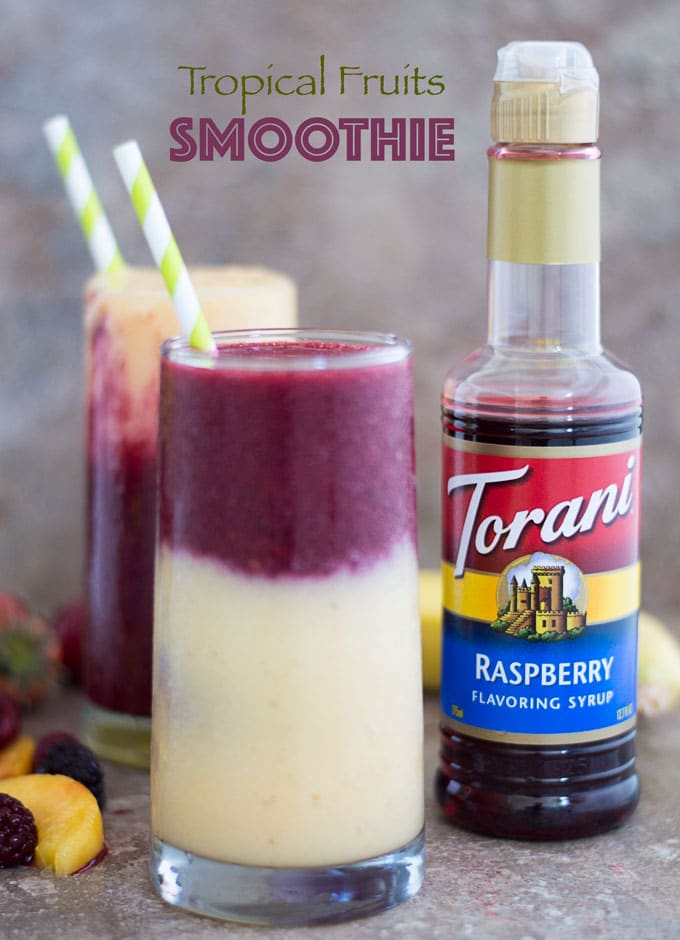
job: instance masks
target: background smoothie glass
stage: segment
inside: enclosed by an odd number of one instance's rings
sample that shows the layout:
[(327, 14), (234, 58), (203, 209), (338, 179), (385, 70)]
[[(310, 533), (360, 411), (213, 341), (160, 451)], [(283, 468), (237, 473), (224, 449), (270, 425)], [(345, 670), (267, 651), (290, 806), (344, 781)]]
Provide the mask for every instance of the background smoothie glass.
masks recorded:
[[(86, 735), (89, 745), (102, 757), (148, 767), (151, 699), (151, 655), (154, 561), (156, 530), (156, 468), (159, 373), (159, 349), (161, 342), (178, 332), (176, 313), (157, 269), (128, 267), (116, 274), (98, 274), (87, 283), (85, 295), (88, 491), (87, 528), (87, 588), (88, 630), (85, 643)], [(283, 274), (256, 267), (199, 267), (191, 270), (211, 329), (263, 326), (291, 326), (296, 324), (296, 289), (293, 282)]]
[(413, 895), (421, 885), (423, 868), (422, 702), (418, 605), (411, 362), (409, 344), (392, 336), (299, 330), (217, 334), (218, 356), (190, 349), (184, 339), (163, 344), (159, 454), (159, 536), (154, 637), (154, 702), (152, 740), (152, 878), (165, 901), (205, 914), (251, 923), (308, 923), (343, 919), (387, 908)]

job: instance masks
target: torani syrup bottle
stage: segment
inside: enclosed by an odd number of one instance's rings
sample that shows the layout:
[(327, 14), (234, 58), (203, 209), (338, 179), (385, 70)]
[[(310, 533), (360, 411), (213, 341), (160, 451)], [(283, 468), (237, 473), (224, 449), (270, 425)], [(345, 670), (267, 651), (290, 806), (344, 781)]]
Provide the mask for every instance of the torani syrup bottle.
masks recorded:
[(621, 824), (634, 810), (639, 792), (634, 755), (639, 547), (641, 395), (638, 380), (604, 353), (600, 342), (598, 78), (588, 51), (578, 43), (514, 42), (500, 50), (492, 109), (492, 146), (489, 150), (489, 342), (447, 375), (443, 393), (443, 553), (444, 607), (441, 756), (435, 791), (444, 813), (453, 822), (482, 834), (529, 839), (559, 839), (596, 834)]

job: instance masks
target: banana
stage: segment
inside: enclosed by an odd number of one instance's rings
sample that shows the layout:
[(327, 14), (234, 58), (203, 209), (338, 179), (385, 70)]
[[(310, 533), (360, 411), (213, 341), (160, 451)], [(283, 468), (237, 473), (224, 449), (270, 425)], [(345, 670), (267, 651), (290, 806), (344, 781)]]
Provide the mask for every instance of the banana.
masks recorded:
[[(680, 701), (680, 642), (661, 620), (642, 609), (639, 618), (638, 656), (638, 712), (645, 716), (652, 716), (669, 710)], [(422, 637), (423, 687), (426, 692), (437, 692), (440, 686), (441, 656), (442, 585), (440, 570), (435, 569), (420, 569), (420, 608)]]
[(638, 654), (638, 713), (649, 717), (668, 711), (680, 701), (680, 644), (675, 636), (662, 621), (643, 609), (639, 617)]
[(421, 569), (419, 582), (422, 650), (423, 686), (425, 691), (436, 692), (440, 685), (441, 663), (442, 589), (441, 571), (434, 569)]

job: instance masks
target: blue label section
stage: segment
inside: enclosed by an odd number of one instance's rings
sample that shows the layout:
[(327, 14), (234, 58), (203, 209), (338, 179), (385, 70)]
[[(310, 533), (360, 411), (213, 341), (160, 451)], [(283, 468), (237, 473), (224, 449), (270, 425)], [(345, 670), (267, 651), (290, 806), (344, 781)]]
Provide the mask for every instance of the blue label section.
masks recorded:
[(615, 621), (587, 626), (587, 635), (556, 641), (531, 641), (493, 632), (487, 624), (465, 618), (444, 610), (441, 701), (444, 714), (455, 721), (489, 731), (522, 734), (564, 734), (596, 731), (629, 721), (635, 715), (636, 697), (637, 614)]

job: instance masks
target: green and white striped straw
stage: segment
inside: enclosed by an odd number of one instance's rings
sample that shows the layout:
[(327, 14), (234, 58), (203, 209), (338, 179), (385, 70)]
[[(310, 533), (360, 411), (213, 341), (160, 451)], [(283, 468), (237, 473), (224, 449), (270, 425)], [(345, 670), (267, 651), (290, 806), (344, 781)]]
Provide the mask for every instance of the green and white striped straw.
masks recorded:
[(69, 121), (65, 115), (55, 115), (43, 125), (43, 130), (60, 172), (70, 201), (80, 224), (97, 272), (115, 272), (123, 269), (125, 264), (89, 173)]
[(114, 155), (149, 246), (170, 294), (183, 329), (192, 347), (207, 351), (215, 351), (216, 347), (193, 285), (143, 158), (137, 142), (133, 140), (122, 144), (114, 149)]

